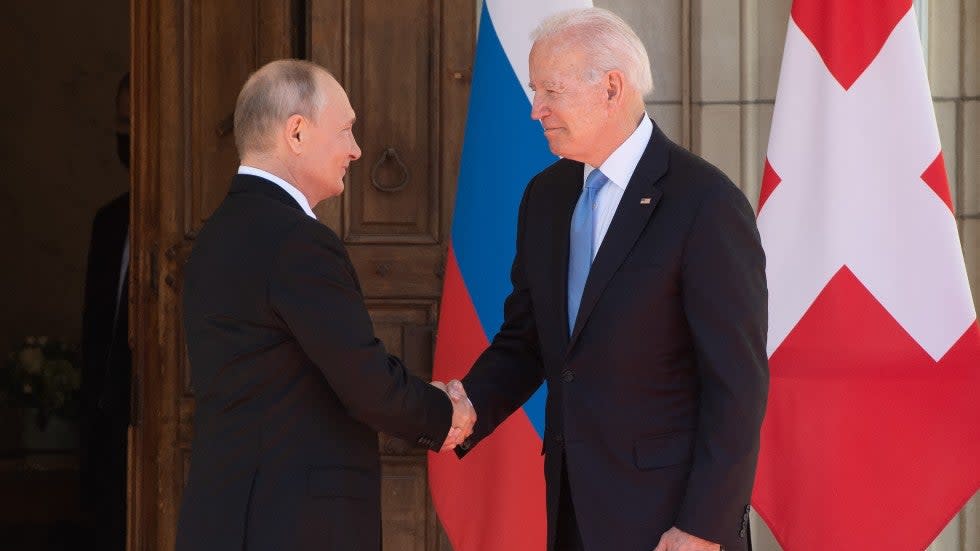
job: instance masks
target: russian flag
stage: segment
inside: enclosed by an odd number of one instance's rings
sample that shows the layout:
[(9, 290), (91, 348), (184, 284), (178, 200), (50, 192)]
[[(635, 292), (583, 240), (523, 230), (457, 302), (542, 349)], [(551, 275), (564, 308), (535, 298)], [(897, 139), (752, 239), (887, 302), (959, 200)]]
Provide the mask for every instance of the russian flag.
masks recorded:
[[(590, 0), (485, 0), (482, 8), (469, 107), (439, 321), (433, 376), (437, 380), (461, 379), (502, 324), (503, 303), (510, 290), (509, 270), (515, 253), (517, 211), (526, 184), (537, 173), (556, 160), (550, 152), (539, 124), (530, 118), (531, 100), (528, 88), (528, 56), (531, 46), (530, 33), (549, 15), (572, 8), (591, 7)], [(455, 550), (503, 551), (540, 550), (547, 544), (543, 468), (541, 453), (546, 388), (542, 387), (526, 404), (462, 460), (450, 453), (429, 455), (429, 480), (435, 507)]]

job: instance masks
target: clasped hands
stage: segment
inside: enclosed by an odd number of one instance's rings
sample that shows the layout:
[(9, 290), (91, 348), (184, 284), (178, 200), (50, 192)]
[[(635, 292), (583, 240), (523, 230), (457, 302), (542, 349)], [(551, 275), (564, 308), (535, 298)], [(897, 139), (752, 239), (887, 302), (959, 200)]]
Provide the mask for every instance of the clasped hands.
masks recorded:
[(447, 394), (453, 406), (452, 426), (440, 451), (450, 450), (463, 443), (472, 433), (477, 417), (473, 405), (467, 396), (461, 382), (454, 379), (447, 384), (439, 381), (432, 381), (430, 384), (438, 388)]

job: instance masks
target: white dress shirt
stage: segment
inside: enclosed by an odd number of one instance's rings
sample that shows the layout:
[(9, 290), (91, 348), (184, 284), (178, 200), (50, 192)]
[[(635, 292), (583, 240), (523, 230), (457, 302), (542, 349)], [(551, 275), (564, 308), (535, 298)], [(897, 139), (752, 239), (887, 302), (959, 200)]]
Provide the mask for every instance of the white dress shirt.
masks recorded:
[[(614, 151), (599, 168), (610, 181), (599, 192), (596, 198), (596, 206), (594, 214), (594, 243), (593, 250), (597, 253), (613, 218), (623, 195), (640, 159), (645, 151), (653, 131), (653, 124), (645, 113), (637, 129)], [(585, 186), (585, 180), (595, 168), (585, 163), (583, 179), (583, 191)]]
[(127, 233), (121, 258), (119, 278), (117, 285), (117, 291), (113, 321), (113, 336), (119, 317), (121, 308), (128, 308), (128, 302), (124, 306), (121, 302), (122, 296), (122, 291), (128, 277), (129, 260), (130, 252), (130, 229), (127, 222)]
[(238, 174), (252, 175), (266, 179), (279, 186), (291, 196), (300, 206), (306, 214), (312, 218), (316, 219), (316, 215), (313, 212), (305, 195), (295, 187), (281, 178), (269, 172), (253, 167), (245, 165), (241, 165), (238, 170)]

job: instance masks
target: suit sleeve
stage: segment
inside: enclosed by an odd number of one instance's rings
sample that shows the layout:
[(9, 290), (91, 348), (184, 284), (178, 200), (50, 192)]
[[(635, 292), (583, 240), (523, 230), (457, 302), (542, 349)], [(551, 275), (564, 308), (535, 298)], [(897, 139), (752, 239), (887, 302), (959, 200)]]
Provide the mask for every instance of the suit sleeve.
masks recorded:
[(759, 435), (768, 392), (768, 365), (766, 351), (767, 319), (767, 290), (765, 276), (765, 259), (753, 212), (742, 192), (730, 184), (704, 201), (689, 233), (682, 266), (682, 298), (696, 353), (696, 366), (700, 380), (699, 415), (692, 469), (676, 523), (678, 528), (710, 541), (734, 546), (745, 524), (759, 449)]
[(353, 417), (375, 428), (407, 439), (433, 450), (440, 448), (451, 426), (452, 404), (443, 392), (409, 373), (398, 358), (388, 355), (383, 345), (374, 335), (373, 328), (353, 271), (341, 242), (329, 229), (301, 224), (285, 238), (269, 283), (270, 302), (300, 346), (317, 367)]
[(482, 353), (462, 382), (477, 414), (477, 422), (472, 436), (456, 449), (457, 456), (463, 457), (471, 448), (488, 435), (528, 399), (543, 384), (544, 372), (539, 349), (538, 336), (528, 279), (525, 272), (524, 257), (526, 253), (525, 235), (527, 211), (535, 180), (532, 180), (524, 194), (519, 211), (518, 220), (516, 252), (511, 271), (512, 291), (504, 302), (504, 322), (488, 348)]

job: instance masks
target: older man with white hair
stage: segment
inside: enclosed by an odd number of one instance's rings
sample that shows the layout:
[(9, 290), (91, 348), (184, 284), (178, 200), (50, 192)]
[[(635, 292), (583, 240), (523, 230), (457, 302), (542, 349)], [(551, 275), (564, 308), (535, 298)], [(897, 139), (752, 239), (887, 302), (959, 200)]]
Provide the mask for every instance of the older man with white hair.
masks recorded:
[(224, 200), (199, 233), (186, 269), (183, 318), (196, 402), (193, 449), (175, 545), (181, 551), (381, 549), (380, 472), (377, 429), (387, 431), (435, 451), (455, 445), (472, 428), (474, 413), (466, 400), (449, 401), (444, 391), (410, 375), (375, 337), (354, 270), (339, 236), (315, 219), (311, 206), (342, 192), (345, 169), (361, 155), (353, 134), (355, 114), (341, 85), (323, 68), (304, 60), (278, 60), (259, 69), (245, 83), (235, 108), (235, 137), (242, 163)]
[(747, 515), (768, 388), (766, 348), (767, 298), (763, 252), (752, 209), (739, 189), (715, 167), (667, 139), (645, 112), (644, 95), (653, 90), (649, 62), (643, 43), (621, 18), (605, 10), (593, 8), (557, 14), (536, 29), (530, 57), (531, 117), (540, 122), (551, 151), (562, 158), (533, 178), (527, 186), (519, 212), (517, 250), (512, 269), (513, 290), (505, 303), (505, 323), (462, 382), (450, 382), (450, 394), (467, 392), (480, 416), (474, 434), (456, 450), (462, 457), (547, 381), (548, 389), (544, 443), (549, 550), (707, 551), (747, 549)]

